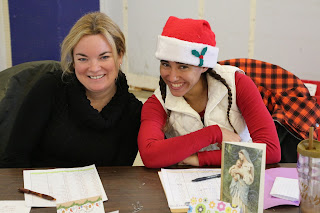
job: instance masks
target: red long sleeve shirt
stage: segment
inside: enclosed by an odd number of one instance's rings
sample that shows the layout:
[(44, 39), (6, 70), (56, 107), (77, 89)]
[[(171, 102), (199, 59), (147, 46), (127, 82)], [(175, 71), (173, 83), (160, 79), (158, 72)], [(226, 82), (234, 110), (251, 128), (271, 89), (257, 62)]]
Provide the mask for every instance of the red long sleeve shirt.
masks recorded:
[[(218, 125), (212, 125), (186, 135), (166, 139), (162, 129), (166, 121), (167, 115), (161, 104), (154, 94), (143, 105), (141, 116), (141, 124), (138, 139), (138, 144), (141, 157), (145, 166), (152, 168), (157, 168), (169, 166), (177, 163), (183, 160), (192, 154), (197, 153), (200, 166), (207, 165), (221, 165), (221, 150), (197, 152), (202, 148), (215, 143), (221, 143), (223, 139), (221, 130)], [(266, 153), (266, 164), (277, 163), (281, 160), (281, 152), (279, 140), (273, 120), (263, 102), (260, 94), (256, 86), (248, 76), (238, 73), (235, 74), (236, 92), (236, 102), (247, 124), (253, 142), (258, 143), (263, 143), (267, 144)]]

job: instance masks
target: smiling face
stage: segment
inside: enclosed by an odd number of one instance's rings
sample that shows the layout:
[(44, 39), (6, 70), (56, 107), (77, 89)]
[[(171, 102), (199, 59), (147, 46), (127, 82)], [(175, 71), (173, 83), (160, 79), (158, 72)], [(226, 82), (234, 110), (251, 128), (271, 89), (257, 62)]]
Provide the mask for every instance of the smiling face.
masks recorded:
[(199, 67), (191, 65), (168, 61), (161, 60), (160, 65), (160, 72), (161, 76), (164, 81), (164, 82), (169, 86), (171, 94), (178, 97), (184, 96), (190, 92), (192, 92), (192, 90), (196, 84), (201, 83), (201, 81), (199, 81), (201, 74), (207, 70), (207, 68)]
[[(87, 91), (87, 93), (96, 93), (102, 94), (107, 93), (116, 89), (115, 80), (118, 75), (119, 70), (118, 70), (114, 60), (112, 49), (109, 43), (105, 37), (101, 33), (96, 35), (87, 35), (81, 38), (75, 47), (73, 51), (75, 74), (78, 80), (83, 84)], [(119, 59), (117, 63), (121, 64), (122, 59), (121, 55), (117, 58)]]

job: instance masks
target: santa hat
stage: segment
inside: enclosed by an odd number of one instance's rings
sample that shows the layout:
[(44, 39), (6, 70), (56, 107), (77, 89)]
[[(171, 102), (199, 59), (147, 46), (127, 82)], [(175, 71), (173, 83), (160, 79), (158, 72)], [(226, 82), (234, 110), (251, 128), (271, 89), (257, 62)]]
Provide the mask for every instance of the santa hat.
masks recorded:
[(216, 64), (219, 50), (216, 46), (215, 35), (210, 26), (208, 22), (204, 20), (186, 19), (180, 19), (174, 16), (170, 16), (165, 25), (162, 34), (158, 36), (158, 40), (157, 49), (155, 55), (157, 59), (162, 60), (178, 62), (202, 67), (206, 67), (213, 68)]

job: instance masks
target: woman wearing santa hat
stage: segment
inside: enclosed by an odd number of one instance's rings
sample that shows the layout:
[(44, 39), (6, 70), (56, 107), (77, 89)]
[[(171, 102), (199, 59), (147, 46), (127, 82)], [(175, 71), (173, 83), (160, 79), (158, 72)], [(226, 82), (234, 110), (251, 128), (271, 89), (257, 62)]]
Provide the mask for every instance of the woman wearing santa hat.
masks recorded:
[(221, 141), (248, 142), (263, 143), (267, 144), (267, 163), (279, 163), (281, 156), (280, 145), (274, 123), (261, 98), (260, 94), (252, 80), (239, 68), (231, 66), (222, 66), (217, 63), (219, 49), (216, 46), (215, 35), (207, 21), (191, 19), (181, 19), (171, 16), (167, 21), (160, 36), (159, 34), (156, 54), (156, 58), (160, 60), (160, 86), (146, 102), (143, 107), (138, 142), (139, 149), (144, 165), (151, 168), (158, 168), (178, 164), (186, 164), (195, 166), (214, 165), (221, 165)]

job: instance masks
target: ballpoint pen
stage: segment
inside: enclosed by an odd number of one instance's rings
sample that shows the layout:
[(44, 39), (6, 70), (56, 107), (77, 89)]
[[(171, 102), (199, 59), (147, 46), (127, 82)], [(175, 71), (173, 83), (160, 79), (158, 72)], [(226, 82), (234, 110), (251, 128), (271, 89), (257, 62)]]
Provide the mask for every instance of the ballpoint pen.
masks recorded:
[(55, 201), (56, 199), (51, 196), (44, 194), (33, 191), (28, 189), (20, 188), (19, 187), (18, 191), (23, 193), (30, 194), (43, 198), (48, 200), (52, 200)]
[(213, 174), (215, 175), (208, 176), (197, 178), (192, 180), (192, 182), (197, 182), (210, 179), (214, 178), (218, 178), (221, 177), (221, 174)]

